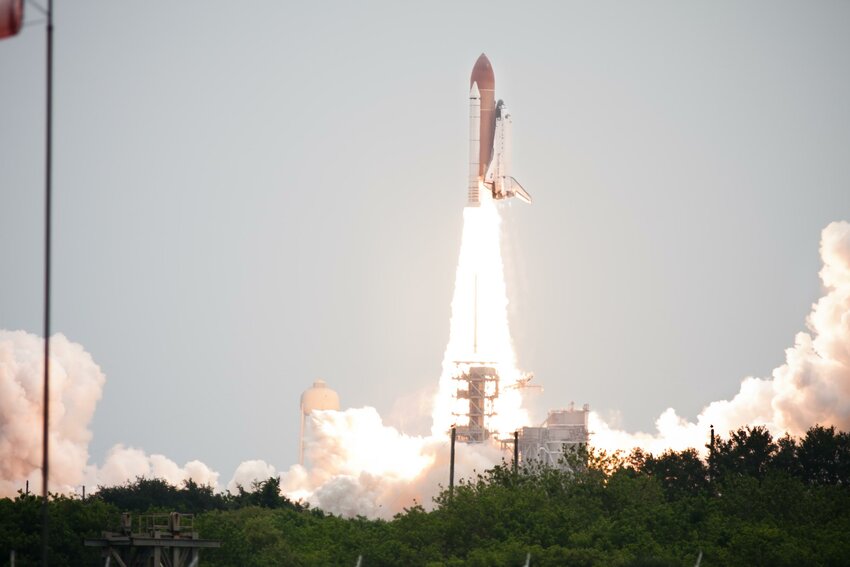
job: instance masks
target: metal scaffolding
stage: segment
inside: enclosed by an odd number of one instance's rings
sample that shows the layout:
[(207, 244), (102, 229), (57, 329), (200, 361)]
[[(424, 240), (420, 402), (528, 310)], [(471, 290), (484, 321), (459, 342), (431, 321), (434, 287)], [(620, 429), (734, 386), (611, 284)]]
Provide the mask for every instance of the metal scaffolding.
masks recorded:
[(520, 431), (518, 440), (520, 457), (521, 462), (538, 461), (546, 466), (564, 469), (567, 465), (563, 458), (566, 450), (572, 447), (587, 445), (589, 438), (588, 421), (589, 407), (586, 403), (581, 409), (577, 409), (572, 404), (569, 409), (551, 410), (543, 424), (538, 427), (523, 427)]
[(135, 526), (129, 513), (122, 514), (120, 532), (102, 532), (102, 538), (85, 540), (85, 546), (102, 548), (102, 555), (105, 567), (110, 567), (113, 561), (120, 567), (198, 567), (200, 548), (220, 548), (220, 541), (200, 539), (197, 532), (193, 528), (194, 515), (174, 512), (168, 514), (138, 516)]
[(465, 368), (459, 365), (459, 372), (453, 379), (459, 382), (455, 395), (456, 399), (468, 399), (468, 408), (466, 412), (459, 412), (452, 414), (457, 417), (466, 418), (467, 424), (460, 423), (457, 427), (457, 439), (462, 442), (471, 443), (482, 443), (489, 438), (490, 432), (487, 428), (487, 421), (495, 415), (495, 401), (499, 395), (499, 376), (497, 370), (492, 366), (471, 365)]

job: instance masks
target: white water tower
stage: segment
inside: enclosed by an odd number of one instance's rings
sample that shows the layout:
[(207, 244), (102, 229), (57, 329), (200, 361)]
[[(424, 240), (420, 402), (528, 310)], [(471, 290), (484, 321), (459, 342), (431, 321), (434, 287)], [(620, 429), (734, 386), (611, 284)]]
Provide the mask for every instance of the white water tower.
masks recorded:
[(301, 397), (301, 421), (299, 445), (299, 463), (303, 465), (303, 455), (304, 437), (306, 417), (314, 410), (339, 410), (340, 406), (339, 397), (336, 391), (328, 387), (322, 379), (318, 379), (314, 382), (312, 387), (304, 391)]

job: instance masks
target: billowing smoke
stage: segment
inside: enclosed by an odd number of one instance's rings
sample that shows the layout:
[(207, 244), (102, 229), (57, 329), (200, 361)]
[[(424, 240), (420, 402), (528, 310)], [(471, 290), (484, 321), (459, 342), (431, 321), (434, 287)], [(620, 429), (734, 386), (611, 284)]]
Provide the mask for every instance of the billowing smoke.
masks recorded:
[[(430, 508), (432, 497), (438, 493), (440, 487), (448, 484), (449, 443), (446, 435), (423, 437), (407, 436), (384, 424), (376, 409), (367, 407), (342, 411), (318, 411), (312, 413), (306, 448), (308, 467), (295, 465), (283, 474), (281, 480), (282, 491), (292, 499), (305, 501), (326, 511), (347, 516), (362, 515), (373, 517), (389, 517), (416, 502)], [(497, 448), (486, 445), (459, 445), (456, 457), (456, 478), (470, 477), (475, 471), (483, 471), (499, 461), (501, 453)]]
[(633, 434), (612, 429), (597, 414), (591, 414), (592, 445), (608, 449), (627, 449), (638, 446), (657, 452), (666, 448), (681, 449), (692, 447), (704, 451), (708, 429), (712, 425), (721, 434), (745, 425), (764, 425), (775, 435), (787, 433), (798, 436), (815, 424), (833, 425), (844, 430), (850, 429), (850, 225), (846, 222), (833, 222), (822, 231), (820, 250), (823, 266), (820, 275), (826, 294), (815, 303), (806, 321), (809, 332), (798, 332), (793, 347), (786, 349), (786, 363), (774, 370), (770, 378), (749, 377), (743, 380), (739, 391), (731, 400), (715, 401), (706, 406), (693, 423), (678, 416), (673, 408), (668, 409), (657, 419), (655, 434)]
[(109, 486), (122, 484), (126, 481), (131, 481), (139, 477), (163, 479), (175, 486), (182, 486), (186, 480), (191, 479), (198, 484), (211, 486), (217, 489), (219, 473), (213, 471), (203, 462), (196, 460), (189, 461), (182, 467), (173, 461), (162, 455), (158, 454), (147, 455), (144, 451), (119, 444), (112, 447), (107, 455), (105, 463), (100, 467), (90, 465), (87, 469), (87, 486)]
[[(42, 339), (26, 332), (0, 330), (0, 496), (13, 495), (29, 479), (32, 490), (40, 491), (41, 484), (43, 389), (43, 360), (44, 344)], [(51, 418), (49, 426), (50, 458), (50, 486), (52, 491), (70, 491), (82, 482), (88, 459), (88, 445), (92, 435), (89, 426), (95, 407), (101, 396), (105, 377), (90, 355), (78, 344), (71, 342), (60, 334), (56, 334), (51, 341), (51, 356), (50, 369), (51, 381), (50, 398)]]
[[(451, 332), (433, 415), (433, 435), (426, 437), (409, 436), (385, 425), (373, 408), (313, 412), (306, 447), (307, 467), (296, 464), (281, 474), (281, 489), (285, 495), (342, 515), (390, 516), (417, 501), (426, 506), (447, 480), (449, 445), (445, 430), (462, 410), (453, 398), (452, 379), (456, 361), (470, 356), (469, 341), (495, 362), (506, 386), (501, 408), (506, 420), (494, 428), (506, 431), (524, 424), (527, 416), (520, 407), (518, 390), (509, 388), (519, 377), (510, 340), (498, 242), (499, 217), (495, 208), (486, 205), (477, 211), (465, 212), (465, 227), (452, 310)], [(850, 223), (836, 222), (823, 229), (820, 252), (825, 266), (820, 273), (826, 293), (814, 306), (807, 320), (808, 332), (798, 333), (794, 346), (786, 350), (786, 362), (768, 378), (745, 378), (736, 397), (708, 404), (694, 423), (681, 419), (671, 407), (658, 418), (655, 433), (630, 433), (610, 428), (597, 414), (591, 414), (592, 443), (603, 449), (627, 449), (638, 445), (656, 453), (665, 449), (703, 448), (710, 423), (721, 433), (745, 425), (765, 425), (775, 434), (801, 434), (816, 422), (850, 430)], [(105, 380), (101, 371), (81, 346), (58, 334), (51, 342), (51, 490), (71, 492), (79, 484), (115, 485), (139, 476), (160, 477), (178, 485), (187, 478), (217, 487), (218, 475), (198, 460), (180, 466), (165, 457), (118, 445), (113, 448), (102, 466), (88, 465), (89, 424)], [(38, 482), (41, 460), (41, 418), (42, 340), (24, 332), (0, 331), (0, 496), (14, 494), (27, 479)], [(493, 445), (459, 445), (456, 464), (458, 479), (498, 463), (503, 454)], [(232, 491), (277, 474), (276, 468), (263, 461), (247, 461), (241, 464), (226, 487)], [(478, 334), (471, 316), (488, 322)]]
[[(476, 273), (487, 273), (500, 289), (485, 291), (487, 304), (494, 312), (489, 318), (498, 328), (488, 336), (499, 343), (489, 356), (502, 363), (507, 373), (516, 372), (505, 313), (505, 302), (498, 245), (498, 215), (494, 208), (467, 212), (452, 311), (451, 339), (447, 348), (439, 394), (435, 404), (433, 437), (409, 438), (383, 425), (377, 413), (370, 408), (340, 412), (321, 412), (313, 417), (313, 436), (308, 442), (309, 470), (297, 465), (285, 473), (284, 492), (330, 511), (346, 515), (389, 516), (415, 500), (427, 506), (441, 483), (445, 485), (448, 455), (445, 430), (454, 418), (451, 378), (454, 361), (470, 355), (467, 349), (472, 330), (470, 293)], [(816, 423), (835, 425), (844, 429), (850, 428), (850, 223), (832, 223), (823, 231), (821, 249), (824, 267), (820, 274), (827, 292), (814, 306), (807, 322), (810, 332), (797, 334), (795, 346), (786, 351), (787, 363), (774, 371), (771, 379), (745, 378), (735, 398), (709, 404), (694, 423), (681, 419), (671, 407), (656, 420), (656, 434), (632, 433), (612, 429), (594, 412), (590, 417), (593, 445), (607, 450), (628, 449), (639, 446), (656, 453), (665, 449), (704, 448), (707, 431), (712, 423), (721, 434), (744, 425), (766, 425), (776, 436), (788, 432), (797, 436)], [(470, 475), (473, 469), (482, 470), (498, 462), (503, 454), (489, 445), (464, 445), (459, 448), (459, 476)], [(525, 416), (515, 411), (509, 427), (521, 426)]]
[[(161, 455), (146, 455), (143, 451), (118, 445), (111, 449), (102, 467), (90, 465), (88, 449), (92, 434), (89, 427), (97, 403), (101, 398), (105, 375), (81, 345), (71, 342), (63, 334), (55, 334), (50, 341), (50, 420), (49, 424), (50, 468), (49, 488), (51, 492), (74, 493), (80, 486), (115, 485), (140, 476), (162, 478), (178, 486), (189, 477), (201, 484), (217, 485), (218, 474), (199, 461), (190, 461), (182, 467)], [(0, 496), (12, 496), (29, 481), (31, 491), (41, 491), (43, 389), (43, 341), (40, 337), (21, 331), (0, 331)]]
[(275, 467), (262, 460), (249, 460), (241, 463), (237, 468), (231, 480), (227, 485), (227, 490), (234, 494), (238, 492), (239, 486), (247, 491), (251, 491), (253, 483), (262, 481), (278, 476)]

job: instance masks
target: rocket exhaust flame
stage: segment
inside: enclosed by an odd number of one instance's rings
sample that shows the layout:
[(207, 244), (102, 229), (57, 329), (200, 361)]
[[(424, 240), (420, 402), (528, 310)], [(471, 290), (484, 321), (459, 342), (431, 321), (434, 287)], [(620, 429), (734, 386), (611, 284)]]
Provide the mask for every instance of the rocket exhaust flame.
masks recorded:
[[(383, 425), (376, 411), (370, 408), (340, 412), (317, 412), (314, 438), (308, 442), (308, 453), (313, 465), (309, 470), (296, 466), (282, 476), (283, 492), (334, 513), (388, 517), (417, 501), (425, 505), (447, 478), (449, 452), (447, 430), (469, 401), (456, 397), (456, 375), (482, 363), (498, 368), (505, 385), (519, 380), (507, 322), (507, 303), (499, 247), (499, 216), (492, 201), (484, 198), (480, 206), (464, 209), (464, 229), (456, 278), (449, 338), (433, 414), (433, 434), (427, 438), (409, 437)], [(592, 445), (613, 451), (639, 446), (656, 453), (665, 449), (702, 448), (710, 422), (723, 432), (748, 424), (765, 424), (777, 435), (787, 431), (798, 436), (816, 422), (850, 430), (850, 285), (850, 223), (830, 224), (823, 232), (821, 254), (825, 263), (821, 275), (828, 292), (815, 306), (807, 321), (812, 334), (799, 333), (795, 346), (787, 350), (787, 362), (766, 379), (746, 378), (734, 399), (709, 404), (694, 424), (683, 421), (671, 408), (657, 420), (658, 434), (633, 434), (612, 429), (595, 414), (591, 414)], [(519, 389), (501, 387), (490, 429), (499, 432), (511, 431), (526, 421)], [(466, 445), (458, 453), (457, 474), (460, 478), (497, 463), (503, 454), (491, 444)], [(370, 461), (376, 451), (385, 457)], [(371, 444), (355, 439), (380, 440)]]
[[(529, 422), (519, 387), (528, 379), (518, 372), (508, 323), (506, 286), (500, 244), (500, 217), (494, 201), (514, 196), (531, 201), (520, 185), (509, 175), (510, 117), (503, 105), (494, 103), (495, 82), (489, 61), (482, 54), (472, 74), (470, 97), (470, 184), (453, 294), (449, 334), (436, 396), (433, 401), (431, 436), (408, 436), (384, 424), (376, 410), (369, 407), (337, 411), (320, 408), (309, 414), (310, 425), (304, 449), (308, 467), (296, 464), (281, 474), (281, 489), (288, 496), (338, 514), (389, 517), (416, 502), (427, 506), (448, 478), (449, 428), (455, 424), (505, 437)], [(820, 250), (824, 265), (820, 274), (827, 292), (814, 306), (807, 323), (811, 333), (798, 333), (794, 347), (786, 350), (786, 362), (767, 379), (746, 378), (734, 399), (708, 404), (694, 424), (681, 419), (671, 407), (657, 419), (657, 434), (633, 434), (611, 428), (597, 414), (590, 415), (591, 444), (604, 449), (628, 449), (637, 445), (656, 453), (665, 449), (702, 448), (709, 423), (722, 432), (748, 424), (765, 424), (775, 434), (786, 432), (799, 435), (816, 422), (850, 430), (850, 224), (840, 221), (824, 228)], [(161, 477), (175, 483), (187, 478), (217, 486), (218, 475), (197, 460), (180, 467), (161, 455), (148, 455), (137, 449), (115, 446), (102, 466), (88, 464), (89, 424), (106, 378), (83, 347), (58, 335), (52, 338), (51, 372), (56, 382), (50, 393), (51, 486), (68, 493), (81, 482), (89, 486), (119, 484), (140, 474)], [(28, 479), (38, 486), (40, 457), (41, 375), (39, 338), (24, 332), (0, 331), (0, 496), (11, 496)], [(456, 467), (459, 478), (495, 465), (503, 454), (493, 443), (480, 443), (459, 449)], [(246, 485), (276, 473), (276, 469), (263, 461), (248, 461), (241, 464), (228, 486)]]
[[(820, 273), (826, 292), (806, 319), (810, 332), (798, 333), (794, 346), (786, 350), (786, 362), (768, 378), (746, 378), (734, 398), (709, 404), (693, 424), (682, 419), (670, 408), (658, 420), (656, 434), (633, 434), (611, 428), (595, 414), (591, 416), (592, 444), (604, 449), (627, 449), (639, 446), (656, 453), (668, 448), (703, 448), (710, 423), (721, 433), (748, 424), (765, 424), (776, 435), (788, 432), (797, 436), (816, 423), (850, 430), (850, 239), (850, 222), (835, 222), (824, 228), (820, 250), (824, 265)], [(283, 492), (292, 498), (306, 500), (332, 513), (389, 517), (415, 501), (427, 505), (447, 479), (449, 451), (447, 436), (442, 434), (451, 423), (452, 385), (449, 371), (454, 371), (454, 360), (469, 353), (469, 291), (466, 299), (457, 298), (434, 417), (434, 435), (424, 438), (406, 436), (384, 425), (374, 409), (316, 412), (314, 433), (305, 447), (311, 468), (294, 465), (280, 476)], [(163, 457), (116, 445), (103, 466), (88, 465), (89, 423), (105, 382), (101, 371), (83, 348), (58, 335), (51, 360), (57, 380), (52, 407), (63, 415), (51, 421), (52, 450), (51, 485), (66, 493), (83, 483), (89, 486), (118, 484), (141, 474), (161, 476), (174, 483), (186, 477), (215, 486), (218, 475), (196, 460), (180, 467)], [(30, 478), (32, 487), (38, 487), (39, 439), (40, 398), (39, 337), (22, 332), (0, 331), (0, 450), (0, 496), (12, 496)], [(488, 444), (469, 445), (458, 451), (457, 476), (464, 477), (497, 463), (502, 453)], [(474, 225), (497, 233), (498, 215), (485, 204), (473, 213), (465, 212), (465, 234)], [(274, 473), (275, 469), (259, 461), (243, 463), (230, 485), (248, 485), (251, 479)], [(494, 352), (493, 344), (510, 344), (506, 327), (499, 333), (482, 322), (479, 326), (479, 349)], [(507, 305), (500, 292), (504, 282), (500, 280), (479, 290), (479, 313), (484, 307), (482, 295), (491, 298), (490, 305)], [(472, 249), (472, 234), (463, 242), (457, 280), (466, 282), (471, 272), (465, 249)], [(505, 374), (515, 365), (512, 349), (498, 353)], [(505, 397), (514, 389), (502, 389), (499, 400), (504, 406), (519, 407)], [(496, 431), (509, 430), (522, 420), (517, 418), (509, 427), (493, 426)], [(498, 259), (491, 239), (485, 249)], [(383, 455), (371, 462), (373, 452)]]
[(528, 422), (527, 414), (521, 407), (521, 397), (515, 386), (520, 377), (516, 364), (509, 328), (507, 310), (508, 305), (500, 247), (500, 216), (493, 202), (484, 191), (479, 206), (464, 208), (464, 224), (453, 298), (449, 338), (433, 412), (432, 435), (444, 435), (460, 416), (467, 416), (470, 412), (470, 400), (458, 396), (458, 376), (469, 372), (472, 366), (493, 367), (499, 376), (498, 392), (484, 392), (492, 401), (487, 429), (505, 435)]
[[(484, 365), (497, 370), (500, 381), (497, 387), (491, 382), (485, 386), (484, 396), (491, 400), (483, 424), (488, 431), (505, 436), (528, 422), (519, 390), (515, 387), (521, 377), (517, 369), (508, 325), (506, 288), (500, 249), (500, 217), (494, 203), (484, 191), (480, 206), (464, 208), (464, 224), (453, 298), (449, 338), (444, 358), (438, 392), (433, 405), (431, 435), (426, 437), (407, 436), (384, 424), (374, 408), (313, 412), (305, 447), (308, 467), (294, 466), (282, 475), (283, 492), (292, 498), (303, 499), (326, 510), (347, 515), (360, 514), (390, 516), (417, 501), (427, 506), (446, 479), (448, 456), (447, 434), (451, 425), (470, 413), (470, 399), (458, 396), (458, 375)], [(458, 455), (457, 470), (461, 477), (494, 465), (503, 455), (494, 444), (467, 445)]]
[[(433, 404), (431, 437), (410, 437), (384, 425), (374, 408), (314, 412), (309, 415), (311, 430), (304, 448), (310, 468), (295, 465), (282, 474), (281, 487), (288, 496), (308, 501), (332, 512), (348, 514), (390, 515), (417, 500), (427, 505), (443, 481), (448, 457), (446, 434), (459, 415), (471, 416), (472, 398), (459, 396), (456, 378), (460, 374), (486, 370), (481, 395), (490, 404), (475, 416), (481, 426), (492, 432), (507, 434), (528, 421), (516, 385), (519, 379), (508, 326), (506, 290), (500, 251), (500, 219), (493, 200), (518, 195), (528, 201), (527, 194), (514, 193), (508, 174), (507, 113), (500, 115), (494, 101), (495, 82), (489, 62), (483, 54), (473, 71), (472, 90), (478, 104), (470, 132), (471, 174), (470, 206), (464, 210), (464, 226), (453, 301), (450, 330), (437, 397)], [(104, 376), (81, 347), (70, 342), (75, 355), (62, 366), (69, 369), (71, 391), (57, 394), (85, 402), (74, 430), (76, 437), (71, 441), (69, 467), (52, 467), (51, 479), (67, 486), (83, 481), (90, 485), (119, 483), (140, 474), (163, 476), (173, 483), (186, 478), (217, 484), (218, 475), (196, 460), (181, 467), (160, 455), (148, 455), (137, 449), (115, 446), (102, 467), (86, 465), (89, 434), (87, 426), (101, 391)], [(0, 467), (0, 492), (9, 493), (15, 489), (8, 482), (35, 475), (37, 450), (29, 436), (18, 435), (12, 441), (21, 441), (11, 455), (22, 454), (27, 458), (10, 460), (15, 466)], [(23, 390), (28, 401), (32, 399), (32, 379), (20, 387), (16, 356), (28, 356), (32, 345), (16, 350), (15, 341), (37, 342), (39, 338), (21, 334), (11, 339), (12, 373), (0, 363), (0, 389)], [(462, 451), (456, 467), (460, 476), (494, 465), (502, 453), (492, 445), (484, 444)], [(249, 461), (241, 465), (228, 486), (246, 483), (257, 475), (274, 474), (275, 468), (262, 461)], [(16, 428), (7, 420), (23, 407), (30, 417), (39, 415), (38, 403), (28, 403), (0, 413), (0, 457), (6, 445), (4, 435)], [(0, 356), (3, 352), (4, 336), (0, 333)], [(494, 147), (496, 131), (500, 138)]]

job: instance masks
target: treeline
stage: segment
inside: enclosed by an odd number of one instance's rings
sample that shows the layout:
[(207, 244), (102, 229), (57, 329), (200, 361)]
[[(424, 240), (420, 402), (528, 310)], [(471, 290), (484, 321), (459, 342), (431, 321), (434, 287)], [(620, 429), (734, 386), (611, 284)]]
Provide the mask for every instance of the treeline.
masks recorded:
[[(67, 566), (102, 565), (98, 549), (83, 547), (83, 539), (100, 537), (103, 531), (119, 531), (121, 512), (157, 514), (177, 511), (188, 514), (198, 514), (219, 510), (253, 509), (262, 508), (272, 509), (283, 508), (298, 512), (305, 508), (300, 504), (292, 502), (280, 493), (278, 477), (253, 483), (247, 490), (240, 486), (235, 493), (216, 493), (212, 487), (199, 485), (190, 479), (179, 488), (159, 478), (140, 478), (120, 486), (100, 487), (96, 493), (85, 498), (52, 494), (48, 504), (50, 544), (50, 565)], [(41, 565), (42, 498), (19, 491), (18, 497), (0, 499), (0, 565), (9, 565), (14, 550), (16, 567)]]
[[(188, 482), (179, 488), (157, 479), (139, 479), (119, 487), (102, 488), (86, 500), (58, 496), (51, 501), (51, 565), (99, 565), (97, 550), (82, 548), (82, 538), (97, 536), (106, 526), (117, 526), (120, 511), (196, 513), (195, 527), (204, 538), (221, 540), (222, 548), (203, 551), (201, 566), (354, 565), (362, 555), (362, 567), (391, 565), (454, 566), (522, 566), (530, 555), (530, 566), (692, 566), (701, 554), (701, 566), (837, 566), (850, 564), (850, 434), (816, 426), (801, 438), (773, 438), (763, 427), (741, 428), (716, 442), (705, 461), (693, 450), (650, 455), (637, 450), (628, 455), (579, 450), (563, 456), (568, 467), (556, 469), (529, 464), (516, 471), (506, 462), (439, 494), (430, 513), (415, 505), (389, 521), (362, 518), (344, 519), (292, 502), (279, 494), (279, 479), (271, 478), (230, 495)], [(37, 564), (39, 536), (39, 498), (21, 495), (0, 502), (0, 559), (7, 560), (10, 549), (17, 549), (18, 566)]]
[(184, 482), (182, 487), (176, 487), (161, 479), (138, 478), (121, 486), (107, 487), (99, 487), (96, 498), (121, 510), (138, 513), (179, 511), (188, 515), (217, 510), (232, 510), (245, 507), (286, 508), (298, 511), (303, 509), (303, 505), (291, 501), (280, 493), (280, 478), (273, 477), (262, 481), (253, 482), (249, 490), (242, 486), (237, 486), (236, 493), (226, 492), (215, 492), (212, 487), (198, 484), (190, 479)]

